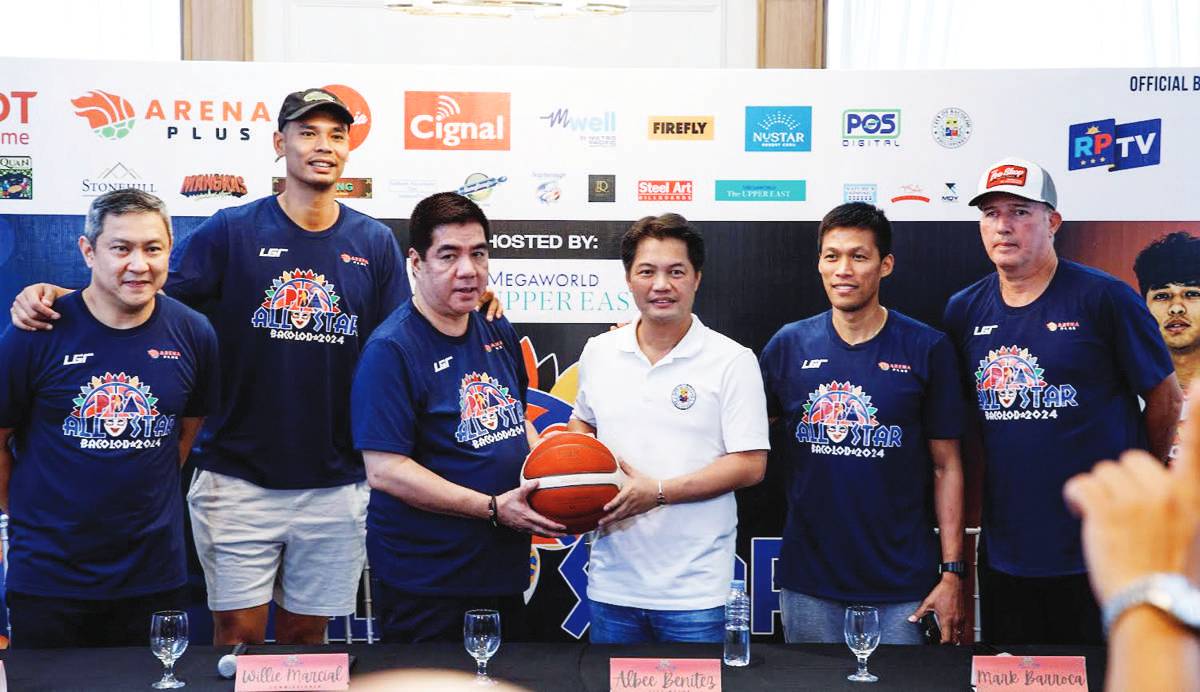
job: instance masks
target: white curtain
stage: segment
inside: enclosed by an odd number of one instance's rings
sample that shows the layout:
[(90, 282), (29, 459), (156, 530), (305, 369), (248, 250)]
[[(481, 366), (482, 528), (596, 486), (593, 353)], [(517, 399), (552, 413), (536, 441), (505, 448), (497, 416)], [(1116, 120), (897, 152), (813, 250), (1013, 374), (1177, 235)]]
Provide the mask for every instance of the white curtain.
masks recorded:
[(1200, 67), (1200, 0), (1004, 0), (995, 3), (978, 0), (827, 0), (827, 67), (835, 69), (993, 69), (1113, 67)]

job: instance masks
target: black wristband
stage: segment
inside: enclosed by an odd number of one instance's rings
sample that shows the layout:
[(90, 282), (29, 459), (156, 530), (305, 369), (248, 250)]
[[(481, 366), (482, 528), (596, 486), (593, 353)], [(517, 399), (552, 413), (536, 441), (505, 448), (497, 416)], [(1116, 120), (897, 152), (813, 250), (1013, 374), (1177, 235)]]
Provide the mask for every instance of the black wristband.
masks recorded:
[(498, 527), (498, 513), (496, 496), (492, 495), (489, 500), (489, 516), (488, 518), (494, 527)]

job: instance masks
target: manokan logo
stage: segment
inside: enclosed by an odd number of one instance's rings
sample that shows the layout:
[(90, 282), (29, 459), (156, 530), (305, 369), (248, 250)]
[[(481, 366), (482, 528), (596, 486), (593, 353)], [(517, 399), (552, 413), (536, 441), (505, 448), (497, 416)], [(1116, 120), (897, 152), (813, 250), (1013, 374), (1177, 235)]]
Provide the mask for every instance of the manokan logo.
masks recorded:
[(203, 198), (223, 196), (241, 197), (248, 193), (243, 177), (229, 174), (201, 174), (185, 176), (179, 194), (191, 198)]
[(510, 94), (505, 92), (413, 92), (405, 92), (405, 148), (419, 150), (509, 150)]
[(99, 90), (93, 90), (82, 96), (71, 100), (72, 105), (79, 109), (74, 112), (87, 120), (94, 133), (101, 138), (112, 140), (124, 138), (129, 134), (136, 123), (134, 110), (129, 101), (118, 95)]

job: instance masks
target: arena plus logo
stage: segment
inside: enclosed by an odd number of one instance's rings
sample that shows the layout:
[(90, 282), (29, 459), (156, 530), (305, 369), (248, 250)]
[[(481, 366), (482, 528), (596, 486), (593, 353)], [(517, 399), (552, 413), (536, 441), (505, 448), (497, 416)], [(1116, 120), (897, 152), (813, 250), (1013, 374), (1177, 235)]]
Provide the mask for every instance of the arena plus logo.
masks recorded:
[(250, 324), (254, 327), (268, 329), (272, 338), (288, 340), (344, 344), (346, 336), (353, 337), (357, 335), (357, 316), (343, 312), (338, 304), (341, 298), (324, 276), (313, 271), (297, 269), (283, 272), (265, 292), (265, 299), (252, 315)]
[(468, 442), (476, 449), (493, 443), (524, 434), (524, 412), (521, 402), (512, 396), (508, 387), (504, 386), (495, 378), (485, 373), (472, 372), (464, 375), (461, 383), (459, 399), (461, 420), (455, 434), (457, 442)]
[(810, 444), (813, 453), (882, 458), (886, 448), (901, 446), (902, 430), (898, 425), (881, 425), (876, 417), (877, 409), (862, 388), (849, 382), (839, 382), (835, 380), (827, 384), (822, 384), (809, 395), (809, 401), (803, 405), (804, 412), (794, 434), (798, 442)]
[(1075, 389), (1071, 384), (1049, 385), (1044, 378), (1044, 369), (1039, 366), (1037, 358), (1026, 349), (1014, 345), (989, 351), (986, 358), (979, 360), (979, 367), (975, 372), (979, 408), (987, 420), (1030, 420), (1058, 418), (1058, 408), (1078, 406)]
[(161, 415), (156, 406), (158, 399), (152, 395), (150, 388), (137, 377), (124, 373), (114, 374), (106, 372), (103, 376), (93, 376), (80, 388), (81, 394), (73, 399), (74, 408), (63, 422), (63, 435), (80, 438), (80, 447), (87, 449), (149, 448), (161, 446), (161, 438), (171, 434), (175, 416)]
[(510, 150), (510, 139), (507, 124), (510, 119), (510, 94), (497, 92), (411, 92), (405, 92), (405, 116), (407, 124), (405, 132), (405, 148), (420, 150)]
[(136, 123), (134, 109), (129, 101), (118, 95), (99, 90), (92, 90), (81, 96), (70, 101), (77, 109), (75, 114), (86, 119), (95, 134), (103, 139), (112, 140), (121, 139), (129, 135)]

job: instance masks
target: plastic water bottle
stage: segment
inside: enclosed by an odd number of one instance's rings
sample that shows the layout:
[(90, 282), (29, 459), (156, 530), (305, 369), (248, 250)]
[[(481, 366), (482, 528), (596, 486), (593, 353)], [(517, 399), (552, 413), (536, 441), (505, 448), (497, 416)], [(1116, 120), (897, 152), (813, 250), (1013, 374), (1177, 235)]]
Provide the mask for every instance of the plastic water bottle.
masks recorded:
[(741, 580), (732, 580), (725, 607), (724, 663), (729, 666), (739, 667), (748, 666), (750, 658), (749, 652), (750, 640), (749, 624), (750, 608), (750, 601), (745, 589), (745, 582)]

